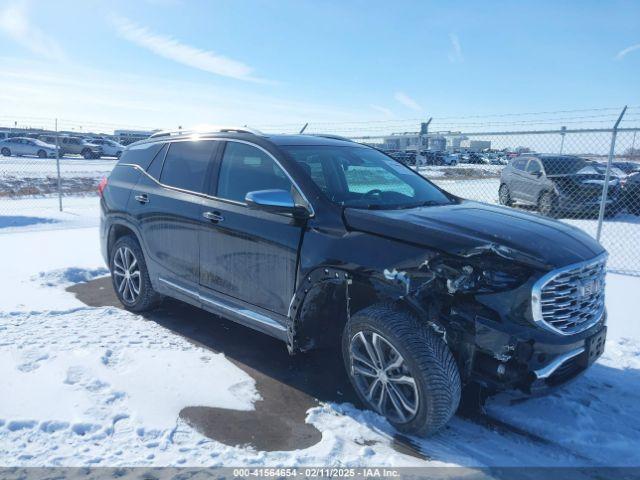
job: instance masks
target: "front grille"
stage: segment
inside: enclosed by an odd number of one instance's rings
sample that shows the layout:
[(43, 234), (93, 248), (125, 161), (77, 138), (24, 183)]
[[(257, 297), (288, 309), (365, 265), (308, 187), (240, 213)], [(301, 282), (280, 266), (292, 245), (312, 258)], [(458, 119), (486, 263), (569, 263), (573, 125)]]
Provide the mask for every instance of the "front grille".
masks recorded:
[(533, 318), (541, 327), (563, 335), (569, 335), (581, 332), (591, 327), (601, 319), (605, 310), (604, 293), (606, 266), (606, 253), (595, 259), (555, 270), (547, 274), (535, 283), (532, 294), (532, 306)]

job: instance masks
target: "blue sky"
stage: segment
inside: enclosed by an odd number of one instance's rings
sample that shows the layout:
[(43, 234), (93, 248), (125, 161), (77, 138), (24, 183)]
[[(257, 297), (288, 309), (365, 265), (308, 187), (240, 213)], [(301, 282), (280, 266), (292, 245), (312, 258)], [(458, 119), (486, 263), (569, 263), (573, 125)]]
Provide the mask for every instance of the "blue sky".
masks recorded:
[(247, 123), (257, 125), (301, 124), (305, 122), (357, 122), (520, 112), (550, 111), (640, 105), (640, 1), (429, 2), (425, 1), (192, 1), (182, 0), (124, 1), (38, 1), (0, 0), (0, 78), (1, 124), (6, 117), (53, 117), (136, 126), (196, 125), (203, 123)]

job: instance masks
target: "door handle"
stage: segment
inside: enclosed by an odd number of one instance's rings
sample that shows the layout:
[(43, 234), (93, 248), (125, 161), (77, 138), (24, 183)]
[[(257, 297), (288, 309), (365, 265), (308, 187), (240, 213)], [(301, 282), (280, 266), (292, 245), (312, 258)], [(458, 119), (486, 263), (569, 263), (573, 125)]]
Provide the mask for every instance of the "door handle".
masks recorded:
[(207, 211), (202, 214), (204, 218), (205, 218), (211, 221), (211, 222), (218, 223), (224, 220), (224, 217), (218, 212), (213, 212)]
[(145, 194), (139, 194), (134, 196), (135, 200), (141, 203), (145, 204), (149, 202), (148, 196)]

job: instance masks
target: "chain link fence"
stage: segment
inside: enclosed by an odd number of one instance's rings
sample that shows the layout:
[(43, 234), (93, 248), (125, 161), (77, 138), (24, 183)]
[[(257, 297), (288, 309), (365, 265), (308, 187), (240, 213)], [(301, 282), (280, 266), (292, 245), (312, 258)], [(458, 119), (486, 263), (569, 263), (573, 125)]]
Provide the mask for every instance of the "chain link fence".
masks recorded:
[[(491, 204), (502, 204), (519, 210), (557, 219), (581, 229), (599, 240), (609, 252), (609, 270), (640, 276), (640, 129), (622, 125), (617, 129), (612, 128), (619, 112), (597, 112), (597, 128), (546, 127), (546, 121), (541, 119), (518, 121), (506, 118), (491, 122), (483, 118), (456, 122), (450, 119), (447, 131), (434, 131), (436, 126), (415, 121), (400, 123), (373, 122), (341, 124), (310, 124), (305, 133), (336, 133), (386, 151), (444, 189), (458, 196)], [(83, 205), (83, 198), (94, 197), (99, 181), (111, 171), (124, 145), (149, 136), (154, 130), (97, 123), (32, 119), (2, 124), (0, 120), (0, 216), (31, 215), (35, 211), (64, 209), (66, 205)], [(262, 126), (265, 131), (297, 133), (301, 126)], [(581, 127), (594, 121), (587, 115), (580, 116)], [(55, 147), (43, 153), (40, 141)], [(575, 120), (565, 115), (559, 120), (570, 124)], [(468, 131), (454, 128), (455, 124), (468, 127)], [(30, 145), (14, 143), (17, 138)], [(634, 121), (636, 112), (626, 115)]]
[(82, 205), (82, 197), (95, 197), (97, 186), (101, 179), (108, 176), (126, 145), (149, 136), (153, 130), (90, 122), (23, 117), (8, 123), (0, 116), (0, 216), (17, 216), (36, 211), (61, 210), (72, 205), (76, 208)]

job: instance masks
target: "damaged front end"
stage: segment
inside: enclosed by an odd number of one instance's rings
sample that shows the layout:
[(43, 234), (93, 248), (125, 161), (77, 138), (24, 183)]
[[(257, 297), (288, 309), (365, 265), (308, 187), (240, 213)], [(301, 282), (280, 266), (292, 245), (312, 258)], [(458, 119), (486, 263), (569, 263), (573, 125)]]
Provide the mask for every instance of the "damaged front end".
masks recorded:
[(551, 334), (536, 326), (532, 314), (532, 290), (537, 279), (548, 270), (537, 260), (495, 245), (487, 245), (473, 250), (458, 252), (458, 255), (435, 253), (414, 269), (384, 269), (384, 278), (404, 288), (404, 293), (397, 301), (406, 302), (423, 319), (439, 332), (456, 358), (463, 383), (482, 386), (487, 392), (516, 389), (528, 395), (542, 394), (574, 378), (583, 371), (602, 353), (606, 331), (603, 318), (598, 324), (586, 331), (567, 336)]
[(568, 380), (584, 369), (582, 357), (568, 359), (572, 366), (546, 375), (544, 370), (556, 359), (577, 351), (584, 343), (584, 335), (561, 338), (537, 327), (532, 317), (531, 302), (533, 284), (550, 268), (539, 259), (497, 244), (487, 244), (453, 252), (434, 251), (422, 248), (384, 268), (352, 268), (347, 265), (317, 268), (306, 275), (291, 303), (289, 314), (289, 351), (293, 353), (332, 344), (340, 340), (341, 329), (331, 325), (344, 325), (351, 314), (373, 303), (392, 302), (400, 308), (407, 309), (431, 327), (446, 343), (456, 359), (464, 385), (481, 386), (487, 393), (508, 389), (517, 389), (527, 394), (541, 393)]

